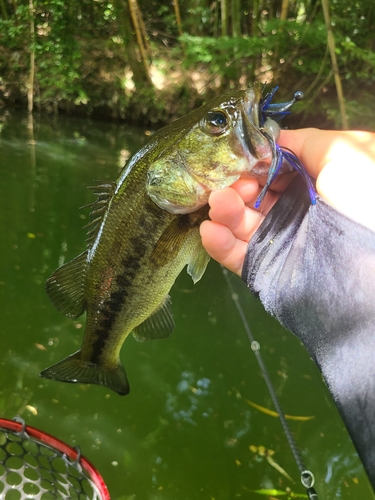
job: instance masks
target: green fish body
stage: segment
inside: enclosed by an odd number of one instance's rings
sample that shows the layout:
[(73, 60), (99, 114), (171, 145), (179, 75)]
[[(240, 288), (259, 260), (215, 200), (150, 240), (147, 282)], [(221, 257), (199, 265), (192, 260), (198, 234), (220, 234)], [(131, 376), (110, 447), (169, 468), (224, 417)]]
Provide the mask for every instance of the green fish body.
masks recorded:
[(93, 383), (106, 386), (120, 394), (127, 394), (129, 390), (128, 380), (120, 358), (120, 350), (127, 336), (131, 333), (140, 341), (168, 337), (173, 331), (174, 325), (168, 292), (185, 265), (194, 282), (202, 277), (209, 260), (200, 240), (199, 227), (202, 221), (208, 218), (208, 197), (211, 191), (231, 185), (242, 176), (265, 176), (272, 161), (272, 152), (268, 141), (259, 129), (258, 108), (261, 93), (256, 87), (217, 98), (160, 130), (152, 137), (150, 142), (135, 155), (124, 169), (116, 183), (101, 184), (97, 189), (98, 200), (93, 203), (87, 250), (70, 262), (57, 269), (46, 282), (47, 293), (58, 310), (74, 319), (86, 311), (87, 316), (85, 333), (81, 349), (62, 361), (44, 370), (40, 376), (67, 382)]

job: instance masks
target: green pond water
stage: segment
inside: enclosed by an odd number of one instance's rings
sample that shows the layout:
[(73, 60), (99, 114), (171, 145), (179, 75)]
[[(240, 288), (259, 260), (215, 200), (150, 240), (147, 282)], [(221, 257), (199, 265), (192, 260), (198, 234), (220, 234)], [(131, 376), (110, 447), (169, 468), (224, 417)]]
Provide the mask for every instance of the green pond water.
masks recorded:
[[(88, 210), (79, 208), (95, 199), (87, 187), (96, 180), (115, 179), (127, 156), (141, 147), (148, 139), (143, 131), (124, 126), (63, 117), (35, 118), (33, 134), (28, 130), (26, 114), (2, 111), (1, 118), (0, 149), (0, 296), (1, 312), (0, 335), (0, 416), (8, 418), (20, 415), (31, 425), (47, 432), (74, 446), (79, 445), (84, 455), (99, 469), (114, 500), (209, 500), (278, 498), (276, 494), (263, 495), (255, 490), (269, 489), (305, 494), (299, 480), (299, 473), (278, 419), (251, 407), (249, 401), (273, 410), (271, 399), (220, 267), (212, 261), (202, 280), (195, 286), (184, 270), (171, 291), (176, 327), (174, 335), (168, 339), (138, 344), (131, 336), (126, 340), (121, 354), (131, 385), (130, 395), (122, 397), (101, 387), (67, 384), (38, 378), (39, 371), (79, 349), (84, 329), (84, 317), (74, 321), (64, 317), (50, 303), (44, 290), (44, 281), (55, 268), (80, 253), (85, 247), (85, 231), (82, 227), (88, 220)], [(351, 441), (317, 369), (298, 340), (278, 325), (249, 293), (238, 277), (232, 276), (231, 281), (244, 309), (286, 415), (314, 416), (309, 421), (289, 421), (307, 467), (315, 474), (319, 499), (371, 499), (375, 498)], [(256, 450), (261, 446), (274, 451), (272, 458), (294, 481), (288, 479)]]

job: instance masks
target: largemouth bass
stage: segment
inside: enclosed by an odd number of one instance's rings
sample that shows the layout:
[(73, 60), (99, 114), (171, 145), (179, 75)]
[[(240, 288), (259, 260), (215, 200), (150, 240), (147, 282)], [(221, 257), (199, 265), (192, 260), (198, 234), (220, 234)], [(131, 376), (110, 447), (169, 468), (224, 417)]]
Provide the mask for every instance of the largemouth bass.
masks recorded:
[(209, 260), (200, 240), (199, 227), (202, 221), (208, 218), (208, 196), (212, 190), (229, 186), (242, 176), (266, 176), (273, 160), (272, 144), (262, 131), (273, 137), (277, 134), (276, 122), (268, 119), (260, 131), (259, 105), (262, 92), (257, 87), (221, 96), (163, 128), (153, 135), (149, 143), (134, 155), (116, 182), (103, 184), (97, 187), (98, 200), (93, 203), (87, 250), (55, 271), (46, 282), (47, 293), (57, 309), (69, 317), (76, 318), (86, 311), (87, 316), (85, 333), (81, 349), (62, 361), (44, 370), (40, 376), (61, 381), (100, 384), (123, 395), (130, 391), (125, 370), (120, 360), (120, 349), (130, 332), (139, 341), (168, 337), (173, 331), (174, 325), (168, 293), (184, 265), (195, 283), (202, 277)]

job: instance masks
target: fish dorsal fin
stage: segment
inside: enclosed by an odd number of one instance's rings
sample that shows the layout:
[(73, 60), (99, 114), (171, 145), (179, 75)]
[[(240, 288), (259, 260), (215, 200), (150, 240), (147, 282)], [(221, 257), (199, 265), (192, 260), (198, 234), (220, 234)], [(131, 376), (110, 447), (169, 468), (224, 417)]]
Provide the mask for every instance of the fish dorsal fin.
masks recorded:
[(62, 313), (71, 318), (76, 318), (84, 312), (86, 306), (84, 296), (84, 284), (87, 262), (87, 250), (74, 259), (55, 270), (46, 282), (46, 290), (49, 297), (56, 308)]
[(167, 296), (160, 306), (142, 323), (133, 330), (133, 336), (138, 341), (142, 341), (165, 338), (170, 336), (173, 332), (175, 325), (171, 308), (171, 300), (169, 296)]
[(91, 189), (97, 195), (97, 199), (92, 203), (80, 208), (91, 207), (90, 218), (90, 222), (84, 227), (88, 229), (86, 242), (89, 248), (93, 242), (97, 235), (105, 214), (108, 208), (110, 201), (115, 193), (116, 183), (111, 181), (104, 181), (95, 186), (89, 186), (88, 189)]
[(191, 259), (188, 265), (187, 270), (188, 274), (192, 277), (194, 284), (201, 279), (204, 273), (209, 262), (210, 258), (208, 254), (201, 243), (199, 242), (194, 253), (193, 254)]

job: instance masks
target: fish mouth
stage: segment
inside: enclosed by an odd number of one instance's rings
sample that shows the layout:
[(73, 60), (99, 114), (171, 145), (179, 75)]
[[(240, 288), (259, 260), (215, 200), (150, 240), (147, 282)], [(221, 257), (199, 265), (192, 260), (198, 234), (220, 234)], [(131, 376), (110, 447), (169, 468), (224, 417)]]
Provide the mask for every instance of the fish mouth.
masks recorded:
[(262, 92), (259, 85), (255, 85), (255, 86), (247, 91), (244, 98), (243, 103), (243, 111), (256, 128), (259, 130), (260, 128), (259, 105), (261, 100)]
[(261, 90), (259, 86), (255, 86), (247, 91), (244, 98), (241, 111), (242, 123), (242, 131), (241, 136), (244, 145), (247, 149), (249, 153), (253, 158), (262, 162), (270, 163), (272, 159), (272, 149), (266, 136), (262, 132), (262, 127), (260, 126), (259, 105), (261, 98)]

